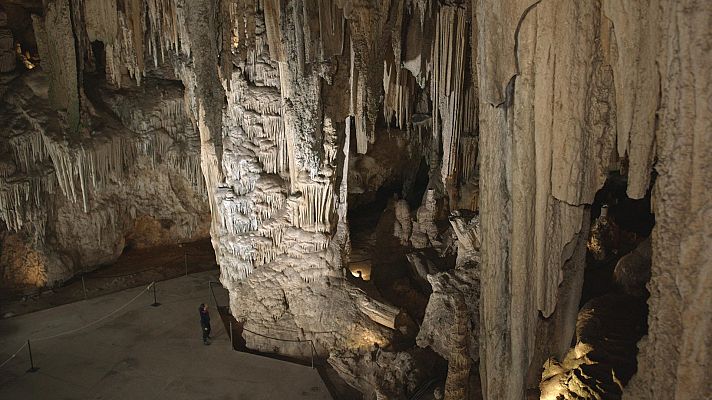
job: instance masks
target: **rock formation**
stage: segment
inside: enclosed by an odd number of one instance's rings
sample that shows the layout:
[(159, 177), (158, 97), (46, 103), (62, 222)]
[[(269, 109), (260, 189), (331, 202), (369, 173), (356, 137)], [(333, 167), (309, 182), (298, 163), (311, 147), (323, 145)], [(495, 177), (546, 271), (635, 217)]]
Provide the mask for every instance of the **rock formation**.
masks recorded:
[[(210, 234), (233, 315), (243, 323), (248, 348), (300, 357), (316, 352), (370, 399), (409, 397), (434, 381), (445, 397), (517, 400), (578, 387), (589, 396), (605, 393), (636, 399), (710, 397), (710, 242), (712, 154), (710, 98), (712, 5), (698, 1), (437, 0), (1, 0), (0, 4), (22, 18), (9, 19), (0, 10), (0, 119), (0, 192), (0, 260), (5, 285), (48, 285), (115, 259), (129, 240), (146, 247)], [(652, 198), (653, 232), (629, 242), (639, 249), (615, 247), (627, 238), (613, 234), (596, 196), (614, 176), (622, 179), (628, 199)], [(648, 296), (647, 330), (612, 346), (582, 326), (597, 320), (612, 321), (619, 317), (591, 306), (628, 295), (640, 302)], [(581, 378), (599, 353), (612, 354), (618, 347), (638, 361), (636, 375)], [(582, 300), (584, 281), (595, 264), (611, 283), (610, 294)], [(447, 372), (434, 367), (437, 357), (448, 362)]]
[(7, 14), (3, 8), (0, 8), (0, 73), (6, 73), (11, 72), (15, 69), (16, 65), (15, 45), (12, 31), (7, 26)]
[(82, 88), (70, 77), (77, 76), (76, 56), (62, 52), (73, 51), (66, 43), (74, 43), (75, 34), (68, 22), (68, 2), (54, 2), (44, 16), (34, 15), (34, 27), (40, 53), (46, 52), (40, 68), (3, 75), (2, 84), (0, 151), (3, 155), (0, 191), (0, 219), (6, 229), (0, 229), (0, 261), (3, 287), (56, 285), (78, 273), (114, 261), (127, 246), (148, 247), (185, 241), (208, 236), (209, 213), (205, 199), (206, 190), (199, 163), (199, 145), (195, 127), (184, 111), (184, 91), (181, 84), (170, 77), (157, 75), (147, 85), (120, 90), (105, 82), (96, 65)]

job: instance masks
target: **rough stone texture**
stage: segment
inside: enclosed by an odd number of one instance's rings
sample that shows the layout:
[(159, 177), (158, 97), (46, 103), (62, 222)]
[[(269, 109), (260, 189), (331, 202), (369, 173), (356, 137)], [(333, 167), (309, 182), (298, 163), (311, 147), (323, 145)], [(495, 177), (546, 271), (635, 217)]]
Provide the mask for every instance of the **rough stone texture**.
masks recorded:
[(8, 27), (7, 14), (2, 6), (0, 6), (0, 73), (5, 73), (13, 71), (16, 66), (15, 45), (13, 33)]
[(648, 335), (639, 343), (638, 372), (624, 392), (625, 399), (686, 398), (712, 398), (712, 353), (712, 316), (709, 312), (712, 308), (712, 261), (710, 257), (710, 221), (712, 217), (712, 193), (709, 189), (712, 179), (712, 118), (708, 101), (712, 96), (712, 65), (706, 61), (712, 58), (711, 41), (712, 4), (704, 2), (676, 2), (660, 1), (658, 6), (663, 15), (654, 25), (661, 33), (657, 65), (659, 69), (661, 98), (658, 112), (659, 120), (655, 135), (656, 170), (658, 174), (653, 191), (653, 199), (656, 223), (652, 236), (653, 256), (652, 275), (647, 287), (651, 294), (649, 301)]
[(430, 347), (448, 361), (448, 374), (446, 380), (444, 398), (449, 399), (463, 399), (477, 395), (469, 389), (471, 368), (479, 357), (478, 328), (479, 322), (479, 302), (480, 294), (479, 273), (480, 229), (478, 217), (455, 211), (450, 220), (458, 239), (457, 260), (455, 268), (448, 271), (426, 275), (432, 290), (416, 342), (421, 347)]
[(655, 114), (659, 106), (660, 96), (660, 83), (655, 84), (660, 78), (655, 66), (657, 53), (662, 42), (658, 23), (661, 19), (661, 8), (658, 4), (641, 1), (623, 2), (605, 0), (601, 2), (603, 15), (610, 21), (610, 32), (601, 32), (601, 38), (610, 41), (610, 51), (607, 57), (611, 65), (615, 78), (617, 137), (617, 148), (619, 157), (626, 157), (628, 161), (628, 196), (635, 199), (643, 197), (648, 189), (654, 157)]
[(52, 0), (47, 3), (45, 16), (33, 15), (33, 23), (39, 51), (44, 61), (43, 67), (48, 76), (49, 84), (49, 100), (53, 108), (57, 109), (66, 110), (66, 126), (71, 134), (76, 134), (79, 128), (80, 116), (79, 83), (77, 79), (79, 75), (77, 63), (77, 53), (71, 19), (70, 0)]
[[(384, 293), (346, 277), (350, 254), (349, 193), (375, 197), (377, 190), (403, 180), (402, 194), (389, 223), (412, 267), (409, 278), (432, 293), (420, 339), (450, 361), (445, 397), (474, 397), (471, 368), (479, 356), (483, 395), (488, 399), (521, 400), (528, 389), (537, 387), (545, 359), (564, 359), (574, 333), (584, 275), (590, 204), (612, 170), (627, 178), (629, 197), (644, 197), (651, 183), (657, 224), (652, 236), (649, 334), (640, 344), (640, 370), (625, 390), (631, 398), (692, 398), (709, 396), (710, 288), (709, 232), (710, 208), (710, 4), (693, 0), (615, 1), (523, 0), (519, 1), (333, 0), (264, 1), (170, 0), (50, 0), (33, 21), (47, 84), (23, 74), (11, 96), (3, 96), (3, 114), (12, 128), (0, 143), (0, 216), (7, 226), (2, 257), (17, 260), (11, 275), (21, 282), (52, 275), (38, 265), (69, 265), (60, 252), (33, 245), (58, 232), (56, 247), (80, 243), (69, 258), (81, 264), (112, 260), (127, 239), (149, 244), (191, 235), (182, 227), (201, 226), (209, 203), (211, 236), (234, 315), (245, 322), (245, 338), (252, 349), (307, 356), (311, 339), (318, 353), (341, 358), (343, 375), (371, 396), (385, 398), (411, 391), (393, 391), (393, 381), (412, 378), (407, 372), (382, 381), (374, 371), (356, 380), (356, 369), (378, 370), (359, 358), (377, 343), (397, 365), (408, 357), (394, 348), (403, 311), (384, 301)], [(446, 233), (448, 212), (460, 208), (479, 209), (481, 232), (456, 218)], [(84, 82), (92, 68), (107, 78), (108, 92)], [(640, 290), (643, 275), (627, 279), (623, 262), (617, 277)], [(457, 236), (457, 267), (445, 265), (454, 244), (450, 232)], [(433, 333), (452, 323), (452, 340)], [(427, 178), (406, 169), (423, 161)], [(1, 75), (0, 93), (9, 93), (11, 78)], [(416, 371), (424, 360), (408, 358)], [(418, 199), (407, 196), (417, 182)]]
[(588, 301), (579, 312), (576, 328), (576, 344), (567, 354), (561, 363), (551, 358), (545, 363), (542, 375), (541, 392), (541, 399), (620, 399), (623, 391), (623, 386), (627, 384), (636, 369), (636, 349), (635, 344), (645, 332), (645, 306), (642, 300), (624, 295), (609, 294)]
[(620, 259), (616, 265), (613, 274), (613, 278), (616, 285), (623, 293), (641, 298), (647, 297), (646, 283), (650, 280), (651, 272), (651, 263), (652, 255), (651, 240), (648, 238), (639, 244), (631, 253), (627, 254)]
[(393, 353), (376, 348), (369, 351), (364, 351), (357, 353), (344, 352), (334, 354), (329, 360), (330, 365), (352, 386), (361, 390), (364, 395), (364, 399), (399, 399), (406, 398), (407, 394), (415, 391), (419, 385), (432, 371), (435, 367), (434, 361), (427, 352), (417, 349), (412, 351)]
[[(538, 373), (544, 354), (562, 354), (568, 347), (580, 291), (583, 263), (581, 246), (587, 230), (584, 204), (591, 202), (596, 189), (602, 185), (613, 141), (610, 131), (610, 115), (605, 104), (610, 98), (610, 75), (598, 56), (595, 39), (600, 17), (596, 3), (564, 2), (542, 2), (528, 12), (518, 31), (518, 59), (520, 74), (508, 87), (508, 102), (498, 107), (480, 102), (480, 123), (482, 164), (480, 178), (483, 247), (481, 317), (481, 374), (486, 398), (518, 399), (524, 396), (524, 387), (538, 379)], [(537, 346), (538, 330), (547, 330), (554, 335)], [(563, 39), (574, 36), (581, 39), (576, 43)]]
[[(631, 398), (692, 398), (709, 393), (708, 367), (709, 313), (701, 310), (708, 303), (699, 296), (710, 291), (705, 279), (696, 279), (686, 289), (680, 277), (707, 276), (708, 252), (699, 247), (689, 259), (682, 256), (682, 248), (702, 246), (705, 227), (694, 230), (694, 221), (702, 221), (709, 204), (709, 194), (695, 191), (709, 176), (709, 153), (705, 138), (709, 131), (709, 111), (702, 112), (692, 99), (709, 98), (709, 68), (690, 60), (708, 59), (710, 6), (661, 1), (651, 6), (644, 2), (570, 2), (542, 1), (521, 15), (517, 30), (511, 26), (508, 35), (514, 35), (516, 46), (502, 51), (516, 53), (518, 73), (504, 88), (501, 81), (491, 82), (492, 62), (482, 45), (478, 49), (478, 83), (483, 90), (497, 83), (498, 89), (486, 93), (505, 93), (503, 103), (480, 104), (481, 167), (480, 177), (482, 227), (483, 231), (481, 373), (486, 398), (519, 399), (538, 376), (542, 354), (562, 356), (570, 337), (582, 275), (575, 272), (567, 279), (567, 261), (581, 264), (584, 254), (576, 243), (586, 233), (584, 204), (590, 204), (595, 191), (600, 188), (608, 168), (616, 168), (613, 147), (616, 142), (622, 166), (628, 168), (628, 195), (639, 198), (646, 192), (653, 160), (658, 177), (653, 191), (657, 224), (653, 236), (653, 267), (650, 304), (650, 334), (640, 345), (641, 372), (631, 383)], [(488, 43), (500, 32), (486, 29), (488, 13), (477, 13), (479, 43)], [(552, 313), (564, 316), (564, 324), (557, 329), (541, 328), (554, 322)], [(498, 9), (494, 2), (478, 2), (477, 10)], [(503, 39), (496, 46), (509, 44)], [(653, 125), (657, 113), (660, 123)]]
[(125, 246), (148, 247), (202, 238), (208, 235), (208, 211), (203, 180), (198, 161), (198, 148), (193, 126), (183, 112), (183, 91), (176, 82), (154, 81), (149, 87), (127, 89), (119, 93), (97, 81), (91, 94), (93, 106), (85, 123), (91, 133), (91, 137), (76, 140), (60, 126), (49, 98), (51, 78), (38, 68), (20, 75), (7, 82), (7, 94), (0, 103), (2, 126), (9, 127), (0, 134), (0, 150), (3, 154), (3, 170), (0, 176), (0, 217), (3, 222), (0, 262), (3, 288), (55, 285), (80, 272), (114, 261), (122, 252)]

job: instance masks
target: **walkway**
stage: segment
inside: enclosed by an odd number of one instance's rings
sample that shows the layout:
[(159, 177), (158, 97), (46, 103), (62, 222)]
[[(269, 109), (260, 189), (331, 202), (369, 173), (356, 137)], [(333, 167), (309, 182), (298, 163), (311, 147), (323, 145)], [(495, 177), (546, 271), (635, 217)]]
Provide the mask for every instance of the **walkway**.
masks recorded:
[[(332, 399), (315, 369), (231, 350), (229, 338), (216, 309), (211, 308), (214, 341), (209, 347), (202, 344), (198, 319), (198, 305), (202, 302), (212, 304), (207, 281), (217, 281), (216, 272), (205, 272), (158, 283), (157, 297), (162, 306), (152, 307), (152, 293), (141, 287), (0, 321), (0, 364), (4, 361), (29, 338), (41, 338), (72, 330), (98, 320), (135, 298), (128, 306), (98, 323), (78, 332), (46, 340), (35, 340), (31, 342), (34, 361), (39, 370), (33, 373), (26, 372), (30, 365), (27, 348), (22, 349), (16, 357), (0, 368), (0, 399), (7, 399), (186, 399)], [(224, 291), (216, 291), (217, 296), (226, 296)], [(217, 299), (224, 304), (227, 298)]]

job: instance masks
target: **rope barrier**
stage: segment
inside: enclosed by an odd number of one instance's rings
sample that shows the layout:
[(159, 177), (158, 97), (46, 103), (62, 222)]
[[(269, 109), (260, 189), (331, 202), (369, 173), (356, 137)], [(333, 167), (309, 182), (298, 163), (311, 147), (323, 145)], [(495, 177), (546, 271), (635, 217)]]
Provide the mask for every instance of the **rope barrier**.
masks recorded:
[[(38, 342), (48, 340), (75, 333), (97, 324), (124, 309), (137, 300), (142, 295), (151, 289), (156, 284), (153, 282), (127, 302), (118, 308), (98, 319), (82, 326), (71, 330), (48, 336), (36, 338), (31, 338), (26, 342), (6, 360), (0, 364), (0, 369), (17, 356), (17, 354), (29, 345), (30, 341)], [(34, 367), (30, 370), (36, 370)]]
[[(258, 333), (250, 330), (244, 327), (244, 324), (242, 328), (243, 331), (265, 338), (284, 342), (301, 343), (310, 343), (311, 359), (311, 365), (314, 369), (314, 354), (316, 353), (316, 349), (313, 340), (309, 339), (286, 339), (273, 337)], [(219, 307), (218, 302), (213, 289), (212, 284), (219, 284), (219, 282), (209, 281), (209, 288), (217, 309)], [(322, 332), (325, 333), (330, 333), (328, 332)]]
[(133, 298), (123, 305), (110, 313), (92, 322), (81, 327), (57, 334), (49, 336), (37, 338), (31, 338), (30, 340), (35, 342), (48, 340), (78, 332), (89, 327), (94, 325), (104, 320), (122, 310), (135, 301), (142, 295), (152, 288), (155, 282), (153, 282), (144, 289)]
[(243, 326), (242, 330), (249, 333), (262, 337), (269, 339), (286, 342), (290, 342), (307, 343), (307, 341), (310, 345), (311, 357), (311, 367), (314, 368), (314, 356), (316, 351), (315, 346), (312, 340), (310, 339), (303, 340), (299, 339), (285, 339), (272, 337), (255, 332), (245, 328)]
[[(137, 275), (145, 272), (162, 268), (171, 268), (165, 264), (158, 265), (141, 270), (118, 275), (104, 275), (97, 273), (99, 271), (93, 271), (83, 274), (88, 279), (106, 279), (128, 277), (128, 276)], [(42, 296), (42, 292), (47, 290), (41, 287), (38, 291), (36, 290), (30, 293), (25, 293), (11, 294), (6, 296), (0, 297), (0, 303), (2, 303), (18, 301), (24, 298), (34, 299)], [(212, 256), (208, 254), (188, 253), (173, 255), (167, 262), (175, 262), (188, 257), (195, 257), (201, 259), (206, 259)], [(49, 290), (52, 292), (65, 287), (67, 283), (74, 282), (70, 280), (60, 287)], [(212, 259), (214, 262), (214, 255)], [(204, 264), (201, 261), (200, 264)]]
[(6, 360), (4, 362), (0, 364), (0, 368), (1, 368), (17, 356), (17, 354), (21, 351), (27, 346), (27, 342), (25, 342), (19, 349)]
[(312, 340), (308, 339), (303, 340), (299, 339), (286, 339), (273, 337), (262, 334), (255, 332), (243, 327), (243, 331), (262, 337), (274, 340), (282, 341), (287, 342), (312, 342)]

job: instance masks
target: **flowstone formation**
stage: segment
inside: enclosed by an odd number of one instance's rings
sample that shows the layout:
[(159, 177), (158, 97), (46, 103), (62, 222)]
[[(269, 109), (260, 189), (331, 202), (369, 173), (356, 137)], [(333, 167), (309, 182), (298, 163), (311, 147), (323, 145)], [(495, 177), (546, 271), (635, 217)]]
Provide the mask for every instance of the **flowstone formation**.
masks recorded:
[[(0, 21), (0, 69), (9, 72), (7, 28), (25, 50), (37, 47), (39, 69), (1, 74), (2, 114), (11, 128), (2, 131), (0, 171), (0, 217), (7, 227), (1, 257), (15, 259), (12, 270), (37, 280), (43, 265), (64, 265), (44, 270), (60, 271), (114, 259), (127, 238), (156, 236), (181, 239), (209, 229), (233, 315), (244, 324), (244, 338), (251, 349), (300, 357), (320, 356), (368, 399), (403, 398), (434, 389), (448, 399), (520, 400), (526, 397), (707, 398), (710, 394), (710, 240), (712, 144), (709, 109), (712, 5), (700, 1), (438, 0), (51, 0), (29, 1), (0, 1), (31, 16), (34, 46), (19, 23)], [(624, 189), (617, 199), (649, 199), (645, 212), (655, 214), (655, 228), (633, 238), (612, 235), (598, 197), (617, 178)], [(15, 70), (38, 60), (16, 52)], [(629, 305), (637, 320), (614, 313)], [(623, 338), (613, 320), (631, 328)], [(594, 292), (599, 281), (608, 291)]]
[[(120, 89), (105, 79), (101, 46), (84, 47), (87, 58), (78, 66), (68, 1), (49, 3), (45, 15), (33, 15), (36, 44), (43, 61), (29, 71), (20, 54), (12, 53), (13, 72), (2, 75), (0, 110), (0, 154), (0, 266), (3, 288), (43, 287), (56, 285), (79, 273), (116, 260), (126, 247), (150, 247), (199, 239), (208, 236), (209, 220), (205, 186), (199, 163), (199, 143), (195, 126), (184, 111), (184, 91), (180, 82), (157, 71), (140, 86), (130, 85)], [(22, 10), (14, 5), (13, 16), (22, 15)]]

